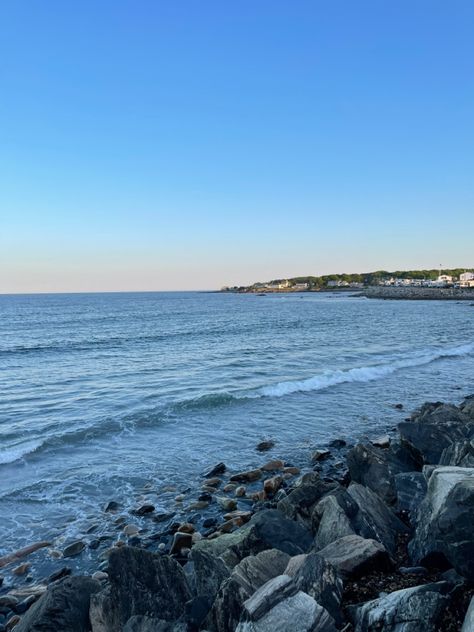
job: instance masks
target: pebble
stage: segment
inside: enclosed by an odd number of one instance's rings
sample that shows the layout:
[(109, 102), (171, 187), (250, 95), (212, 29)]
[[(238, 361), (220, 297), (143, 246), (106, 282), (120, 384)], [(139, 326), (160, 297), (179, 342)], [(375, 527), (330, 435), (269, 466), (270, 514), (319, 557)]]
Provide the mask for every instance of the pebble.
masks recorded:
[(183, 523), (179, 525), (178, 531), (183, 533), (187, 533), (191, 534), (195, 532), (195, 528), (193, 524), (189, 523)]
[(394, 405), (394, 409), (395, 408), (399, 410), (402, 410), (403, 408), (403, 404), (399, 403), (398, 403)]
[(204, 492), (198, 496), (198, 501), (204, 501), (211, 502), (212, 500), (212, 494), (208, 492)]
[(155, 510), (155, 506), (150, 503), (145, 503), (138, 507), (133, 510), (132, 509), (132, 513), (136, 515), (143, 516), (153, 512)]
[(249, 521), (252, 515), (252, 511), (245, 511), (235, 510), (237, 511), (230, 512), (224, 515), (224, 520), (227, 521), (235, 519), (241, 519), (244, 523)]
[(300, 470), (298, 467), (294, 466), (284, 467), (283, 472), (284, 474), (288, 474), (291, 476), (299, 475), (300, 474)]
[(106, 580), (108, 579), (108, 575), (106, 572), (100, 571), (95, 571), (92, 575), (92, 579), (94, 579), (100, 581)]
[(275, 446), (275, 441), (271, 440), (264, 440), (257, 444), (256, 449), (258, 451), (262, 452), (267, 451), (271, 449)]
[(184, 494), (180, 494), (175, 497), (175, 501), (179, 503), (183, 502), (185, 500), (185, 496)]
[(269, 461), (260, 468), (264, 471), (275, 471), (280, 470), (284, 468), (284, 461), (277, 459)]
[(63, 552), (63, 557), (70, 557), (75, 556), (79, 554), (83, 551), (85, 547), (85, 543), (83, 541), (79, 540), (77, 541), (72, 543), (65, 548)]
[(259, 469), (253, 469), (255, 470), (250, 470), (238, 473), (230, 477), (230, 482), (252, 482), (260, 479), (262, 475), (262, 471)]
[(172, 485), (169, 485), (162, 487), (160, 491), (163, 493), (171, 492), (175, 492), (177, 488), (175, 488), (177, 487)]
[(229, 493), (233, 492), (237, 487), (238, 486), (234, 483), (229, 483), (225, 485), (223, 489), (224, 492)]
[(25, 613), (37, 600), (37, 596), (33, 595), (31, 595), (16, 605), (14, 609), (15, 613), (20, 615)]
[(17, 576), (19, 576), (23, 575), (27, 573), (31, 566), (31, 564), (27, 562), (20, 565), (13, 569), (12, 573)]
[(277, 475), (264, 481), (264, 490), (266, 494), (274, 495), (279, 489), (283, 483), (283, 476)]
[(329, 443), (330, 448), (331, 447), (336, 448), (341, 448), (347, 445), (347, 443), (344, 439), (338, 438), (333, 440)]
[(157, 523), (159, 523), (167, 521), (171, 519), (175, 516), (175, 512), (170, 512), (172, 513), (163, 513), (155, 514), (153, 517), (153, 521)]
[(132, 524), (127, 524), (123, 529), (124, 534), (128, 536), (133, 536), (138, 534), (139, 530), (137, 526)]
[(209, 505), (209, 501), (198, 501), (193, 503), (187, 508), (190, 510), (201, 510), (207, 508)]
[(209, 470), (204, 475), (205, 478), (209, 478), (214, 477), (218, 475), (224, 474), (226, 470), (226, 465), (222, 462), (220, 462)]
[(204, 520), (202, 524), (203, 528), (208, 529), (217, 525), (217, 519), (213, 517), (209, 517)]
[(235, 489), (235, 496), (240, 498), (245, 496), (246, 494), (246, 487), (244, 486), (240, 486)]
[(405, 575), (411, 574), (412, 575), (426, 575), (428, 572), (426, 568), (422, 566), (416, 566), (414, 567), (401, 567), (399, 568), (399, 572)]
[(18, 598), (17, 598), (12, 595), (3, 595), (5, 596), (0, 596), (0, 607), (3, 608), (13, 609), (18, 603), (19, 602)]
[(193, 543), (192, 535), (188, 533), (182, 533), (178, 531), (174, 536), (173, 541), (170, 552), (171, 555), (181, 553), (183, 548), (190, 548)]
[(380, 437), (371, 441), (372, 445), (376, 447), (383, 448), (388, 448), (390, 445), (390, 438), (388, 435), (384, 435)]
[(210, 478), (205, 480), (203, 483), (203, 485), (211, 487), (218, 487), (222, 484), (222, 480), (220, 478), (214, 477), (215, 478)]
[(231, 511), (236, 509), (237, 507), (237, 501), (233, 499), (222, 497), (216, 499), (220, 507), (225, 511)]
[(111, 500), (113, 501), (109, 501), (104, 507), (104, 512), (112, 512), (117, 511), (120, 507), (119, 503), (115, 501)]
[(93, 539), (88, 545), (89, 549), (94, 550), (96, 550), (100, 545), (100, 540), (98, 539)]

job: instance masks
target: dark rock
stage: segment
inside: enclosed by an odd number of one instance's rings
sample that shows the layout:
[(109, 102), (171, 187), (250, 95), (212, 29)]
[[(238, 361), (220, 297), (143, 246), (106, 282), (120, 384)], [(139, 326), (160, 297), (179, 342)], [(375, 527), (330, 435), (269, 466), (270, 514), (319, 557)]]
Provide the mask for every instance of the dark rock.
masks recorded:
[(106, 589), (92, 598), (90, 611), (94, 632), (96, 628), (102, 632), (117, 632), (133, 615), (145, 615), (168, 621), (175, 621), (184, 612), (184, 604), (192, 598), (183, 569), (173, 558), (143, 550), (125, 546), (111, 551), (108, 565), (109, 585)]
[(262, 475), (262, 471), (260, 469), (248, 470), (250, 471), (241, 472), (231, 476), (230, 481), (233, 482), (252, 482), (260, 479)]
[(154, 505), (153, 505), (149, 503), (145, 503), (130, 512), (136, 515), (143, 516), (153, 512), (155, 509)]
[(292, 558), (293, 563), (290, 562), (284, 573), (292, 576), (296, 587), (310, 596), (319, 604), (325, 608), (337, 623), (341, 623), (342, 619), (340, 609), (340, 605), (343, 589), (343, 583), (335, 567), (317, 553), (312, 552), (306, 555), (296, 556), (299, 560)]
[(244, 608), (248, 619), (255, 621), (259, 619), (281, 601), (296, 594), (298, 590), (292, 578), (287, 575), (280, 575), (271, 579), (258, 589), (244, 604)]
[(428, 574), (428, 570), (424, 567), (422, 566), (406, 567), (401, 566), (403, 567), (399, 567), (398, 571), (402, 574), (407, 575), (426, 575)]
[(400, 410), (404, 409), (403, 408), (403, 404), (399, 403), (398, 403), (394, 405), (394, 408)]
[(154, 514), (152, 518), (154, 522), (159, 523), (166, 522), (172, 519), (176, 514), (175, 512), (167, 512), (169, 513), (164, 513)]
[(472, 632), (474, 629), (474, 596), (470, 602), (467, 613), (466, 613), (461, 632)]
[(371, 632), (377, 630), (391, 632), (432, 632), (436, 629), (436, 625), (443, 611), (450, 601), (446, 594), (449, 588), (449, 584), (442, 583), (423, 585), (396, 591), (358, 606), (352, 606), (349, 610), (355, 626), (355, 632)]
[(366, 539), (356, 535), (348, 535), (333, 542), (323, 549), (318, 552), (318, 554), (337, 569), (341, 576), (347, 579), (359, 577), (369, 572), (390, 570), (391, 566), (390, 558), (386, 550), (380, 542), (372, 539)]
[(112, 500), (107, 503), (104, 508), (104, 512), (113, 512), (117, 511), (120, 507), (120, 504), (117, 502)]
[(89, 577), (77, 577), (68, 577), (59, 582), (50, 585), (45, 593), (29, 609), (22, 617), (20, 622), (15, 627), (16, 632), (43, 632), (57, 630), (63, 632), (86, 632), (90, 630), (89, 613), (90, 598), (101, 589), (100, 583)]
[(217, 476), (225, 473), (227, 468), (226, 469), (226, 465), (222, 462), (220, 462), (209, 470), (204, 473), (204, 478), (209, 478)]
[(192, 629), (198, 629), (201, 625), (209, 612), (212, 602), (207, 597), (201, 596), (195, 597), (185, 604), (185, 616), (188, 623)]
[(311, 528), (311, 514), (314, 506), (324, 496), (337, 490), (341, 486), (336, 482), (326, 482), (322, 480), (318, 474), (313, 472), (304, 476), (290, 493), (277, 504), (278, 510), (292, 520), (296, 520), (308, 528)]
[(26, 597), (23, 601), (19, 602), (14, 608), (15, 613), (21, 615), (25, 613), (38, 599), (38, 595), (31, 595), (27, 597)]
[(262, 452), (267, 451), (274, 447), (276, 443), (272, 440), (264, 440), (257, 444), (256, 449), (258, 451)]
[(383, 435), (373, 440), (372, 439), (371, 443), (374, 447), (385, 449), (389, 447), (390, 445), (390, 439), (389, 435)]
[(187, 625), (183, 622), (170, 622), (147, 616), (132, 616), (127, 622), (123, 629), (123, 632), (187, 632)]
[(52, 583), (57, 581), (67, 576), (71, 575), (72, 571), (72, 569), (68, 567), (63, 567), (49, 576), (47, 580), (47, 583)]
[(367, 486), (380, 496), (386, 503), (391, 505), (395, 504), (397, 497), (394, 482), (394, 476), (399, 473), (412, 471), (416, 467), (413, 462), (406, 462), (400, 459), (392, 450), (384, 449), (368, 443), (359, 443), (348, 452), (347, 459), (351, 480), (357, 483)]
[(397, 495), (397, 509), (400, 511), (407, 511), (412, 521), (416, 514), (421, 503), (426, 494), (427, 485), (425, 476), (420, 472), (408, 472), (395, 475), (394, 480), (395, 488)]
[(461, 467), (474, 467), (474, 440), (469, 440), (453, 443), (443, 450), (439, 463), (441, 465), (449, 465)]
[(221, 558), (213, 555), (206, 551), (196, 547), (191, 551), (190, 560), (193, 565), (194, 585), (196, 594), (207, 598), (212, 604), (222, 583), (230, 576), (230, 570)]
[(320, 462), (329, 458), (331, 454), (329, 450), (325, 449), (319, 449), (315, 451), (314, 451), (311, 458), (312, 463)]
[(444, 556), (458, 573), (470, 580), (474, 580), (474, 537), (473, 533), (474, 517), (474, 468), (437, 467), (431, 474), (425, 499), (418, 510), (415, 536), (409, 545), (409, 552), (416, 563), (440, 565)]
[(94, 550), (98, 549), (100, 545), (100, 541), (99, 539), (95, 539), (91, 541), (90, 541), (88, 545), (88, 548)]
[(183, 548), (191, 548), (193, 543), (192, 534), (178, 531), (174, 534), (171, 548), (170, 553), (171, 555), (180, 554)]
[(348, 489), (349, 494), (358, 506), (358, 511), (352, 520), (356, 533), (365, 538), (374, 539), (380, 542), (387, 550), (391, 555), (395, 555), (398, 535), (407, 533), (408, 529), (404, 523), (397, 517), (373, 491), (356, 483), (351, 483)]
[(274, 577), (283, 573), (290, 559), (287, 554), (277, 550), (270, 549), (253, 556), (245, 557), (234, 569), (231, 575), (222, 585), (218, 593), (206, 622), (211, 629), (220, 632), (234, 632), (240, 619), (243, 603), (253, 595), (261, 586)]
[(398, 425), (401, 440), (420, 464), (438, 464), (444, 450), (454, 443), (469, 440), (474, 437), (474, 419), (456, 407), (451, 405), (435, 403), (436, 404), (425, 404), (420, 411), (414, 416), (410, 422), (403, 422)]
[(85, 547), (85, 543), (84, 542), (79, 540), (72, 543), (67, 546), (66, 547), (63, 552), (63, 557), (71, 557), (75, 556), (79, 554), (83, 551)]
[(339, 438), (333, 440), (329, 443), (329, 447), (338, 448), (346, 447), (347, 443), (344, 439)]
[(218, 522), (216, 518), (212, 517), (211, 517), (204, 519), (204, 520), (202, 524), (203, 528), (208, 529), (215, 526), (217, 523)]

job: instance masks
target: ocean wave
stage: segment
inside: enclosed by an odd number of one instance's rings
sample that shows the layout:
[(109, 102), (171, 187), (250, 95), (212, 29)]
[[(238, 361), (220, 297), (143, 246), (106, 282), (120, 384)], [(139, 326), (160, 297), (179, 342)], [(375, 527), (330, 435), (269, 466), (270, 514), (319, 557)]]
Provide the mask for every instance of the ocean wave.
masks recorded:
[(0, 451), (0, 465), (13, 463), (20, 460), (26, 456), (35, 452), (42, 447), (44, 442), (41, 440), (35, 440), (33, 441), (25, 442), (18, 444), (16, 444)]
[(302, 380), (286, 381), (262, 387), (255, 392), (261, 397), (281, 397), (298, 392), (318, 391), (341, 384), (355, 382), (367, 382), (381, 379), (403, 369), (426, 365), (443, 358), (458, 357), (469, 355), (474, 351), (474, 343), (454, 347), (421, 352), (408, 357), (383, 363), (343, 370), (330, 371)]

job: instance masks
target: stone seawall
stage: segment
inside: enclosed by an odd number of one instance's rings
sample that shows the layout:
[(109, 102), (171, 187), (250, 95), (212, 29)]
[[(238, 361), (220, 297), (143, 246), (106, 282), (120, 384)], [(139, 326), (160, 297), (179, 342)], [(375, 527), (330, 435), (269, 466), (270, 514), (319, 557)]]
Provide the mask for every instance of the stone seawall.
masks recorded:
[(474, 288), (470, 289), (448, 288), (439, 288), (401, 287), (370, 287), (357, 294), (359, 296), (364, 296), (368, 298), (374, 298), (392, 300), (470, 300), (474, 301)]

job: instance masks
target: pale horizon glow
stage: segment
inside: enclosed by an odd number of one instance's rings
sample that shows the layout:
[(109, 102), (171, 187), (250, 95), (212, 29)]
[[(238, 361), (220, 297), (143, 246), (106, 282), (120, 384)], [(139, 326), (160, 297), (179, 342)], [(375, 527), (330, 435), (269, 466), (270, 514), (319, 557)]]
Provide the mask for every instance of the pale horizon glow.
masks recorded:
[(2, 92), (0, 103), (0, 294), (65, 292), (205, 290), (304, 275), (430, 268), (474, 267), (472, 240), (474, 233), (474, 81), (474, 42), (471, 32), (474, 4), (461, 0), (451, 5), (433, 0), (402, 0), (391, 5), (373, 0), (329, 4), (304, 0), (295, 5), (277, 0), (231, 5), (214, 1), (174, 3), (89, 1), (71, 7), (56, 0), (33, 4), (21, 0), (0, 6), (0, 41)]

